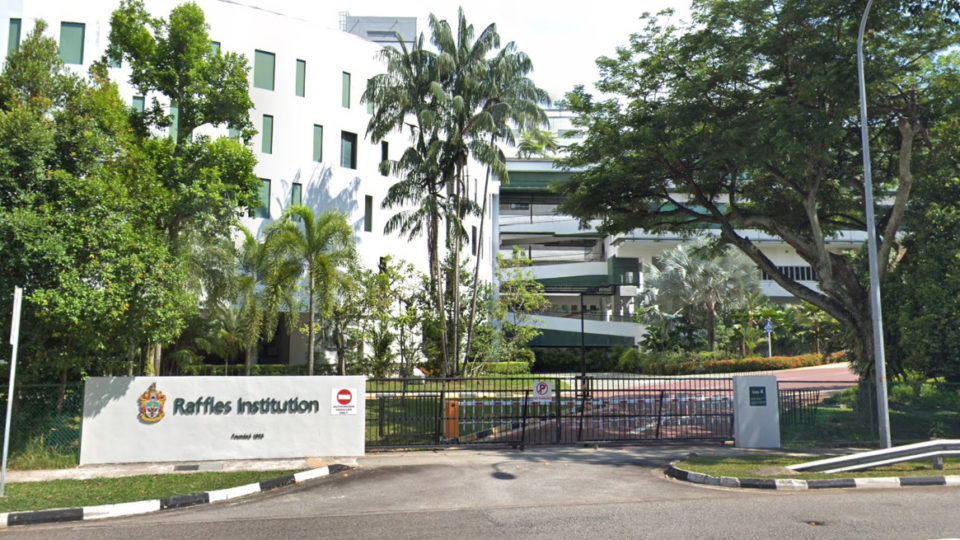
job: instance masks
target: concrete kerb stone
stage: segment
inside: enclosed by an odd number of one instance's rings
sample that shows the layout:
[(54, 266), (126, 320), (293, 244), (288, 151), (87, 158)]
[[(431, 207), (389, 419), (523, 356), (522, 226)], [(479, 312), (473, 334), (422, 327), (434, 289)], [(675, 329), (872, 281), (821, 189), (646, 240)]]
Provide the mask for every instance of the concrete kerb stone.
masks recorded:
[(868, 489), (883, 488), (894, 488), (914, 486), (960, 486), (960, 476), (926, 476), (904, 477), (850, 478), (822, 479), (817, 480), (754, 478), (717, 477), (702, 473), (682, 469), (676, 466), (676, 462), (672, 462), (665, 471), (666, 475), (677, 480), (706, 485), (737, 488), (765, 489), (783, 491), (791, 491), (821, 489), (854, 488)]
[(290, 485), (301, 483), (352, 469), (352, 465), (333, 464), (288, 475), (236, 487), (200, 493), (181, 495), (166, 498), (75, 508), (56, 509), (36, 511), (0, 513), (0, 529), (18, 525), (90, 520), (123, 517), (154, 512), (162, 510), (187, 507), (229, 500)]

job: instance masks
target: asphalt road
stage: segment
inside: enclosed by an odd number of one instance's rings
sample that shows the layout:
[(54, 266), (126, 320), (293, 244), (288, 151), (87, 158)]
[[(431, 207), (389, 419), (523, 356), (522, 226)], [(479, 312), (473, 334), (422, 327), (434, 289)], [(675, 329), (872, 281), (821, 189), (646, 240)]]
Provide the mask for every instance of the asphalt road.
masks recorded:
[[(685, 456), (691, 447), (663, 447), (587, 448), (429, 452), (361, 457), (359, 470), (227, 504), (218, 504), (108, 521), (14, 528), (2, 533), (9, 537), (47, 539), (155, 538), (212, 539), (265, 538), (383, 539), (464, 538), (872, 538), (940, 538), (960, 536), (960, 489), (952, 487), (782, 492), (719, 489), (677, 482), (662, 476), (662, 467), (668, 460)], [(704, 453), (731, 451), (717, 446), (692, 449)]]

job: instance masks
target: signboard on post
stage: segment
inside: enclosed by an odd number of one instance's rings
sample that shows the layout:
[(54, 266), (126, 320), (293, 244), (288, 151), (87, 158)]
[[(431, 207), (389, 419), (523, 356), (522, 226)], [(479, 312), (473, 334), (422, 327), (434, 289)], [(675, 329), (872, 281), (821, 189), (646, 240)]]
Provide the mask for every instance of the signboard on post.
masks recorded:
[(546, 381), (536, 381), (533, 388), (532, 399), (533, 403), (539, 403), (552, 402), (554, 395), (554, 391), (552, 382)]
[(332, 392), (331, 411), (331, 415), (353, 415), (357, 414), (357, 394), (355, 388), (341, 387), (335, 387)]
[(337, 456), (358, 456), (364, 454), (364, 377), (282, 377), (254, 376), (250, 377), (99, 377), (88, 379), (85, 385), (80, 464), (310, 457)]
[(734, 388), (734, 435), (736, 448), (775, 448), (780, 446), (780, 435), (777, 380), (775, 376), (734, 376), (733, 380)]

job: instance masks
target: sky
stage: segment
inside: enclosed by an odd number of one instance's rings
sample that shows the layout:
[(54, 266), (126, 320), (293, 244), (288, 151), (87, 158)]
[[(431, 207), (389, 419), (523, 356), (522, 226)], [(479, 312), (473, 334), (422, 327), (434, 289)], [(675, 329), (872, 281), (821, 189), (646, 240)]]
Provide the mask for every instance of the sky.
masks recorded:
[(675, 18), (689, 20), (689, 0), (594, 0), (574, 2), (567, 0), (548, 2), (528, 0), (463, 0), (459, 3), (435, 0), (322, 0), (317, 2), (309, 0), (275, 0), (271, 8), (286, 14), (298, 16), (336, 28), (340, 10), (355, 16), (414, 16), (418, 17), (417, 32), (424, 32), (429, 43), (428, 15), (432, 13), (455, 24), (458, 4), (463, 7), (467, 21), (474, 25), (477, 34), (490, 23), (496, 23), (502, 44), (514, 40), (519, 50), (526, 52), (534, 64), (533, 81), (558, 99), (578, 84), (584, 84), (589, 90), (599, 77), (595, 61), (598, 57), (614, 55), (618, 46), (627, 44), (630, 34), (641, 29), (639, 18), (643, 12), (655, 13), (669, 7), (676, 11)]

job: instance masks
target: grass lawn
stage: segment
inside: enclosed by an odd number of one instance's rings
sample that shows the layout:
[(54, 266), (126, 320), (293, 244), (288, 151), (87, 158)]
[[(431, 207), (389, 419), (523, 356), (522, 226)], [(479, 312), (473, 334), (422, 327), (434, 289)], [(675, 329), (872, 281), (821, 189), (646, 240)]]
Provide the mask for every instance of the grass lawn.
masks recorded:
[[(814, 423), (791, 425), (785, 422), (781, 425), (781, 445), (786, 448), (805, 448), (825, 444), (876, 444), (878, 439), (873, 420), (863, 418), (850, 408), (831, 406), (819, 406)], [(890, 412), (891, 436), (895, 444), (903, 444), (928, 440), (932, 438), (960, 438), (960, 412), (949, 410), (922, 410), (892, 405)]]
[(808, 473), (786, 474), (775, 469), (822, 458), (817, 456), (776, 455), (733, 457), (713, 457), (699, 456), (679, 462), (675, 465), (681, 469), (707, 474), (717, 477), (722, 476), (745, 478), (784, 478), (809, 480), (814, 479), (921, 476), (960, 475), (960, 458), (945, 458), (944, 470), (935, 470), (931, 460), (908, 462), (885, 466), (863, 471), (828, 474), (820, 473)]
[(213, 472), (182, 474), (152, 475), (84, 480), (62, 480), (39, 482), (10, 483), (6, 485), (4, 498), (0, 498), (0, 512), (11, 512), (100, 505), (145, 500), (203, 492), (239, 486), (289, 474), (294, 471), (244, 471), (240, 472)]

